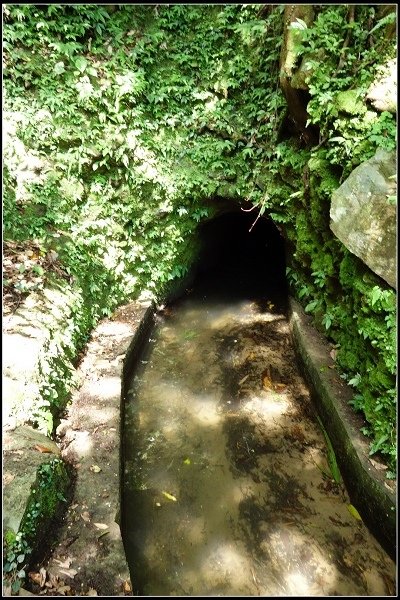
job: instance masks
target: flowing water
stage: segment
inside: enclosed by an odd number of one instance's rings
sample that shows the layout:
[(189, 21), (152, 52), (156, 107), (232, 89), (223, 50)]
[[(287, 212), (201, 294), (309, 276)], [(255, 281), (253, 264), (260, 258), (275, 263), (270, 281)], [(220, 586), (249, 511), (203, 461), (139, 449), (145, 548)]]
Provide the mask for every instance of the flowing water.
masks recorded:
[(132, 380), (126, 401), (123, 523), (125, 546), (136, 595), (186, 596), (308, 596), (335, 595), (382, 596), (395, 594), (395, 564), (352, 511), (344, 485), (335, 482), (329, 470), (325, 440), (315, 416), (308, 389), (298, 369), (281, 295), (271, 289), (269, 294), (242, 293), (249, 288), (245, 268), (242, 282), (234, 275), (230, 280), (237, 293), (227, 293), (227, 282), (217, 275), (211, 287), (197, 286), (194, 291), (159, 314), (157, 325)]

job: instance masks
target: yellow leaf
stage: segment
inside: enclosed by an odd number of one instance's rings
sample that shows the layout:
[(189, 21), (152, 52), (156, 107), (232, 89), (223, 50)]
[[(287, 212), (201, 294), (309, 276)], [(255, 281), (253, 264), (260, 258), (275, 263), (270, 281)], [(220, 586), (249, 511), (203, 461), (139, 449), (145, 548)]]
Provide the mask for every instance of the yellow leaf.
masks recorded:
[(263, 386), (265, 390), (271, 389), (273, 385), (272, 381), (269, 376), (267, 376), (267, 375), (263, 377)]
[(356, 519), (362, 521), (362, 519), (359, 513), (355, 507), (351, 504), (350, 503), (347, 507), (351, 515)]
[(185, 462), (183, 463), (187, 465), (191, 464), (191, 462), (189, 458), (187, 458), (182, 462)]
[(162, 494), (168, 499), (175, 502), (177, 501), (176, 497), (168, 493), (169, 492), (162, 491)]

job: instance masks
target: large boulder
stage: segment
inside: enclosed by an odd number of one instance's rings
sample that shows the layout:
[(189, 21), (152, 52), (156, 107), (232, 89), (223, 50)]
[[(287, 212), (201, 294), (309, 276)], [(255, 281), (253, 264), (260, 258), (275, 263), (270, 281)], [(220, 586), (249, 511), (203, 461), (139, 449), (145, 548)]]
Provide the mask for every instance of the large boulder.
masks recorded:
[(377, 111), (387, 111), (395, 114), (397, 111), (397, 59), (395, 58), (386, 62), (380, 69), (376, 78), (372, 83), (367, 93), (367, 101), (368, 99)]
[(396, 289), (396, 206), (394, 202), (397, 188), (396, 175), (396, 153), (379, 149), (374, 156), (357, 167), (340, 187), (333, 192), (330, 213), (330, 227), (333, 232), (346, 247), (363, 261), (373, 271), (391, 286)]

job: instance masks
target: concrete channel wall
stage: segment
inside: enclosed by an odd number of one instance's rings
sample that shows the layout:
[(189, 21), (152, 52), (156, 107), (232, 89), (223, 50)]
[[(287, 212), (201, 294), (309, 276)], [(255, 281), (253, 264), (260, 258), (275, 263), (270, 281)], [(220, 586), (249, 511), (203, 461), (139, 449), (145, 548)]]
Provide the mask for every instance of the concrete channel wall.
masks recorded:
[(371, 531), (390, 555), (394, 558), (396, 553), (396, 494), (385, 477), (385, 470), (376, 457), (372, 460), (369, 454), (369, 443), (360, 430), (364, 423), (360, 415), (356, 414), (349, 404), (354, 392), (339, 376), (335, 369), (335, 364), (330, 355), (330, 348), (325, 338), (315, 330), (311, 323), (311, 319), (294, 299), (290, 299), (289, 317), (294, 345), (305, 376), (311, 388), (316, 408), (332, 443), (343, 479), (346, 485), (352, 502)]

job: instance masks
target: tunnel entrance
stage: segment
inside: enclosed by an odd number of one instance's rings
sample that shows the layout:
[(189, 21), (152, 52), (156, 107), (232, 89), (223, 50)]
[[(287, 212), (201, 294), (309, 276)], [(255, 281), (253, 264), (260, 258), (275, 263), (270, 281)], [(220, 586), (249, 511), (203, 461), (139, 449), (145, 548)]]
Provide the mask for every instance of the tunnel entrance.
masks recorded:
[(254, 224), (256, 218), (254, 212), (236, 211), (223, 214), (201, 225), (199, 231), (201, 249), (196, 268), (196, 275), (193, 285), (193, 294), (207, 298), (218, 298), (222, 300), (233, 298), (265, 300), (286, 304), (287, 293), (285, 267), (285, 254), (284, 241), (274, 223), (268, 218), (261, 218)]

